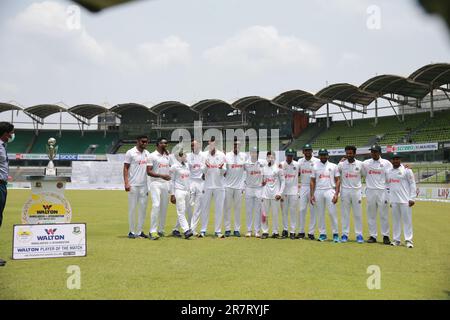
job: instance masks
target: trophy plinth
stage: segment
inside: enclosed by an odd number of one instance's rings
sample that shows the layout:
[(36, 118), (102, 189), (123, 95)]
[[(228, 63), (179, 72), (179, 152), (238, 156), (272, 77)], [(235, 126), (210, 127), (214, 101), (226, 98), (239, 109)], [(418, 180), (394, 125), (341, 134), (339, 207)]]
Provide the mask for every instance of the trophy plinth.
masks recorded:
[(67, 183), (71, 181), (71, 177), (57, 176), (57, 172), (53, 160), (55, 159), (58, 149), (55, 138), (49, 138), (46, 148), (49, 161), (47, 166), (44, 170), (44, 175), (34, 176), (26, 176), (27, 181), (31, 181), (31, 193), (30, 197), (25, 204), (22, 210), (22, 224), (42, 224), (65, 223), (70, 223), (71, 219), (71, 206), (64, 196), (64, 191)]

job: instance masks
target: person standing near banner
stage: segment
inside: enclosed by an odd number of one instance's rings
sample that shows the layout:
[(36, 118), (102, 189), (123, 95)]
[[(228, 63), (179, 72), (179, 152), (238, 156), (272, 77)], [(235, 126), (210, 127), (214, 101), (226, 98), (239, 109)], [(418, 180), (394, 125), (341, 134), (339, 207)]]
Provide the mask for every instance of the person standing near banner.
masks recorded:
[(216, 149), (215, 142), (215, 137), (211, 137), (208, 147), (209, 149), (205, 155), (205, 162), (204, 173), (205, 177), (203, 202), (202, 225), (200, 237), (205, 237), (209, 218), (211, 199), (214, 198), (215, 212), (215, 236), (218, 238), (222, 238), (226, 237), (222, 233), (222, 229), (223, 211), (225, 195), (224, 182), (224, 174), (226, 171), (225, 162), (226, 162), (224, 153)]
[(316, 163), (320, 162), (319, 159), (313, 156), (313, 147), (309, 144), (305, 144), (302, 149), (304, 155), (305, 156), (298, 161), (300, 173), (300, 181), (301, 185), (299, 193), (300, 210), (299, 219), (299, 233), (297, 236), (298, 239), (305, 239), (306, 220), (306, 216), (308, 207), (310, 208), (310, 219), (308, 231), (308, 239), (315, 240), (315, 233), (317, 217), (316, 216), (315, 206), (310, 203), (310, 187), (311, 175), (313, 174), (314, 166)]
[(392, 158), (393, 168), (388, 171), (387, 176), (389, 191), (390, 202), (392, 207), (393, 225), (393, 241), (390, 245), (397, 246), (401, 246), (401, 228), (403, 222), (403, 229), (406, 246), (408, 248), (413, 248), (412, 206), (414, 206), (417, 193), (414, 175), (411, 169), (404, 167), (401, 163), (401, 155), (398, 153), (393, 153), (391, 157)]
[(171, 180), (170, 187), (170, 191), (171, 195), (170, 202), (176, 205), (178, 223), (181, 227), (184, 233), (185, 239), (189, 239), (193, 234), (190, 227), (190, 220), (186, 219), (186, 213), (190, 211), (189, 209), (191, 201), (191, 195), (189, 183), (190, 171), (186, 161), (186, 155), (182, 149), (181, 150), (177, 150), (175, 156), (177, 161), (171, 166), (170, 171)]
[(391, 244), (389, 236), (390, 232), (389, 219), (388, 197), (389, 197), (387, 188), (386, 177), (387, 172), (392, 169), (392, 165), (390, 161), (381, 158), (381, 154), (382, 148), (378, 145), (373, 145), (370, 149), (372, 158), (364, 161), (363, 164), (366, 175), (366, 188), (367, 212), (370, 238), (366, 241), (369, 243), (377, 243), (377, 210), (380, 213), (381, 229), (383, 237), (383, 242), (386, 246)]
[(350, 228), (350, 211), (352, 208), (354, 220), (354, 225), (356, 237), (356, 241), (359, 243), (364, 243), (362, 232), (363, 232), (362, 219), (362, 187), (361, 176), (364, 175), (363, 163), (355, 158), (357, 150), (355, 146), (345, 146), (346, 160), (339, 163), (338, 166), (341, 178), (341, 213), (342, 231), (341, 242), (346, 243), (348, 239)]
[(338, 224), (336, 204), (338, 200), (340, 189), (340, 175), (337, 165), (328, 161), (329, 157), (328, 149), (319, 149), (319, 156), (320, 162), (316, 163), (314, 167), (314, 172), (311, 176), (310, 191), (311, 204), (316, 206), (319, 228), (319, 241), (324, 242), (327, 238), (326, 232), (325, 211), (327, 207), (332, 226), (333, 240), (336, 243), (340, 242), (338, 231)]
[(190, 223), (194, 235), (199, 236), (196, 232), (197, 226), (199, 222), (202, 215), (202, 199), (204, 191), (204, 185), (203, 174), (205, 163), (205, 159), (201, 151), (201, 146), (198, 141), (194, 140), (191, 143), (191, 151), (193, 152), (187, 154), (187, 163), (190, 170), (190, 176), (191, 200), (190, 211), (192, 212), (191, 216), (192, 216)]
[(285, 177), (285, 187), (282, 196), (283, 203), (281, 201), (282, 213), (282, 221), (283, 227), (282, 238), (288, 238), (288, 228), (289, 212), (290, 214), (290, 233), (289, 235), (290, 239), (294, 240), (296, 235), (295, 234), (297, 226), (298, 216), (298, 203), (299, 197), (298, 193), (299, 173), (299, 166), (298, 162), (293, 160), (294, 156), (296, 156), (296, 152), (292, 149), (287, 149), (285, 153), (286, 161), (283, 161), (280, 165)]
[(263, 179), (262, 202), (262, 239), (267, 239), (269, 235), (268, 219), (270, 211), (272, 211), (272, 238), (279, 239), (278, 220), (278, 216), (280, 208), (280, 203), (285, 186), (285, 180), (283, 170), (279, 168), (275, 161), (275, 154), (269, 151), (267, 154), (267, 163), (263, 168)]
[(151, 194), (152, 201), (151, 222), (151, 226), (149, 234), (151, 240), (156, 240), (160, 237), (164, 236), (164, 230), (167, 212), (167, 208), (169, 199), (170, 175), (169, 176), (170, 166), (169, 152), (167, 150), (168, 141), (164, 138), (158, 138), (156, 145), (156, 150), (150, 154), (148, 174), (150, 177), (149, 189)]
[[(6, 147), (6, 143), (11, 143), (15, 138), (14, 127), (15, 126), (8, 122), (0, 122), (0, 226), (1, 228), (3, 217), (3, 213), (5, 208), (7, 197), (7, 185), (9, 173), (8, 157)], [(0, 258), (0, 267), (4, 266), (6, 265), (6, 261)]]
[(244, 185), (245, 175), (244, 166), (247, 160), (247, 155), (244, 153), (239, 151), (239, 142), (235, 138), (232, 152), (228, 152), (225, 157), (226, 161), (225, 186), (224, 218), (225, 237), (229, 237), (231, 234), (231, 211), (234, 210), (234, 229), (233, 236), (240, 237), (240, 215)]
[(246, 172), (245, 185), (245, 194), (246, 216), (246, 220), (247, 230), (246, 237), (252, 237), (252, 226), (254, 223), (255, 238), (261, 238), (261, 207), (262, 185), (262, 170), (266, 163), (264, 160), (259, 160), (257, 147), (252, 147), (250, 151), (250, 155), (244, 167)]
[[(148, 162), (151, 154), (146, 150), (148, 143), (148, 138), (145, 134), (137, 137), (137, 141), (136, 146), (126, 152), (123, 170), (123, 175), (125, 191), (128, 192), (128, 204), (129, 210), (128, 214), (129, 218), (129, 231), (128, 238), (132, 239), (137, 238), (149, 238), (143, 231), (143, 227), (145, 220), (148, 201), (148, 189), (147, 180)], [(136, 231), (135, 212), (137, 208), (138, 216), (137, 233)]]

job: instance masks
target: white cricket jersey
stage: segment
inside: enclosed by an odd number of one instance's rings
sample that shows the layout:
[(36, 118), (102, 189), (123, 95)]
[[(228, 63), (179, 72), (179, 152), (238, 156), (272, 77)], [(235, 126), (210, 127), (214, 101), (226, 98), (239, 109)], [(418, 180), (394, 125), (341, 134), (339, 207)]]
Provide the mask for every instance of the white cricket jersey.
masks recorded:
[(310, 183), (311, 175), (313, 174), (314, 166), (317, 162), (321, 161), (317, 158), (313, 157), (312, 156), (310, 160), (306, 160), (305, 158), (300, 159), (298, 162), (300, 172), (300, 176), (301, 188), (310, 188)]
[(205, 158), (202, 153), (193, 153), (193, 152), (187, 154), (187, 162), (190, 169), (191, 179), (201, 179), (203, 174), (205, 162)]
[(366, 188), (371, 189), (378, 189), (382, 190), (386, 189), (386, 175), (388, 170), (392, 169), (392, 165), (390, 161), (383, 159), (380, 156), (379, 160), (368, 159), (363, 162), (363, 170), (366, 177)]
[(126, 152), (125, 157), (124, 163), (129, 164), (128, 179), (130, 186), (145, 186), (147, 183), (147, 169), (148, 163), (150, 156), (150, 154), (146, 149), (141, 152), (135, 147)]
[[(214, 156), (208, 151), (205, 155), (205, 165), (204, 170), (205, 176), (205, 180), (204, 189), (220, 189), (224, 188), (224, 179), (223, 175), (226, 171), (225, 161), (225, 156), (223, 152), (216, 150)], [(206, 163), (209, 163), (209, 169), (206, 165)], [(222, 169), (218, 168), (223, 164)]]
[(281, 164), (285, 179), (285, 187), (283, 193), (283, 195), (298, 195), (299, 170), (299, 165), (297, 161), (292, 161), (291, 164), (288, 164), (287, 161), (283, 161)]
[(262, 171), (263, 175), (263, 180), (265, 183), (262, 190), (262, 199), (275, 199), (276, 195), (280, 195), (281, 196), (284, 190), (285, 186), (285, 182), (283, 170), (279, 168), (276, 163), (271, 166), (267, 165), (264, 166)]
[(226, 172), (225, 179), (224, 183), (226, 188), (240, 189), (244, 189), (245, 173), (244, 166), (247, 160), (247, 156), (244, 152), (240, 152), (236, 155), (232, 152), (228, 152), (225, 157), (226, 161)]
[(246, 172), (245, 185), (246, 187), (251, 188), (261, 188), (263, 179), (262, 173), (263, 169), (266, 164), (266, 162), (262, 160), (258, 160), (254, 163), (252, 163), (250, 159), (249, 159), (247, 163), (245, 163), (244, 168)]
[(339, 177), (340, 175), (337, 165), (328, 161), (324, 164), (320, 161), (314, 165), (314, 174), (310, 177), (315, 178), (316, 183), (314, 188), (317, 190), (326, 190), (335, 188), (335, 177)]
[(188, 191), (189, 189), (189, 184), (190, 172), (189, 168), (187, 164), (182, 164), (179, 162), (177, 162), (170, 167), (171, 182), (171, 193), (174, 194), (175, 190), (179, 190)]
[(387, 182), (389, 189), (389, 195), (391, 203), (408, 203), (410, 200), (415, 201), (416, 195), (416, 185), (414, 175), (411, 169), (407, 169), (402, 165), (398, 168), (393, 168), (387, 171)]
[[(170, 166), (171, 162), (168, 154), (161, 154), (156, 150), (150, 154), (149, 163), (149, 164), (152, 168), (153, 172), (158, 174), (169, 175), (170, 173)], [(161, 178), (150, 177), (150, 182), (165, 182), (167, 181)]]
[(353, 163), (351, 163), (347, 160), (339, 163), (338, 167), (341, 178), (341, 187), (348, 189), (359, 189), (362, 187), (361, 178), (363, 170), (363, 162), (355, 159)]

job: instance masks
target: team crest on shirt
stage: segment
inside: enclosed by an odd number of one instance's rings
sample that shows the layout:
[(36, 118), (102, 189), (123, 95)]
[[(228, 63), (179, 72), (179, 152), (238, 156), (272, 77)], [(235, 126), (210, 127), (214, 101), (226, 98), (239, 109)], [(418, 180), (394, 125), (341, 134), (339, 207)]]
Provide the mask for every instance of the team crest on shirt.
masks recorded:
[(333, 170), (330, 168), (328, 168), (328, 171), (331, 172)]
[(360, 170), (357, 166), (355, 169), (355, 171), (359, 171)]

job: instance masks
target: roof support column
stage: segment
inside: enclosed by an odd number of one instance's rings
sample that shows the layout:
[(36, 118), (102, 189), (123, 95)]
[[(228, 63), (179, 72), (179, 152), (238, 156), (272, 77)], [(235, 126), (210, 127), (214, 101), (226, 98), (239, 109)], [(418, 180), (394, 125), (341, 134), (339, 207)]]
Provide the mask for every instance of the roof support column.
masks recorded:
[(434, 95), (433, 90), (431, 87), (430, 96), (430, 118), (433, 118), (434, 116)]
[(329, 105), (327, 102), (327, 110), (326, 108), (327, 112), (327, 118), (326, 125), (327, 123), (327, 128), (328, 130), (330, 126), (329, 113)]
[(353, 127), (353, 111), (351, 111), (351, 127)]
[(62, 109), (60, 109), (59, 126), (59, 137), (63, 136), (62, 135)]
[(403, 103), (401, 106), (401, 117), (403, 123), (405, 120), (405, 106)]
[(378, 99), (375, 99), (375, 126), (379, 125), (378, 124)]
[(11, 110), (11, 124), (15, 123), (14, 122), (14, 110)]
[(106, 115), (107, 117), (107, 113), (105, 110), (104, 117), (104, 121), (105, 125), (104, 126), (104, 137), (106, 137), (107, 124), (107, 120)]

